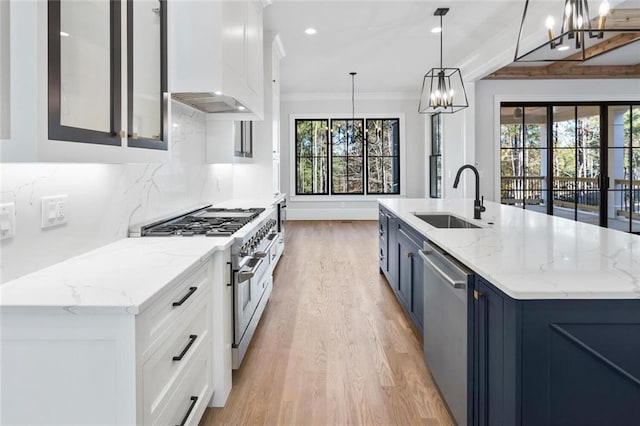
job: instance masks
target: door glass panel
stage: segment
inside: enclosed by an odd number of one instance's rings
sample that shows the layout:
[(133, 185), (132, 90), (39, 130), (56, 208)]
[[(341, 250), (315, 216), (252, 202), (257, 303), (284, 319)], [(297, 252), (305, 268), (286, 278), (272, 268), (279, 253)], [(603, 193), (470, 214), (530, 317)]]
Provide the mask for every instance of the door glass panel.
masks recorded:
[(162, 136), (161, 122), (162, 112), (161, 59), (161, 6), (159, 0), (132, 0), (133, 36), (133, 57), (132, 106), (130, 130), (132, 134), (141, 137), (159, 140)]
[(107, 132), (111, 132), (111, 79), (110, 36), (111, 32), (110, 7), (110, 0), (85, 0), (83, 1), (64, 1), (60, 3), (60, 45), (61, 125), (66, 126)]

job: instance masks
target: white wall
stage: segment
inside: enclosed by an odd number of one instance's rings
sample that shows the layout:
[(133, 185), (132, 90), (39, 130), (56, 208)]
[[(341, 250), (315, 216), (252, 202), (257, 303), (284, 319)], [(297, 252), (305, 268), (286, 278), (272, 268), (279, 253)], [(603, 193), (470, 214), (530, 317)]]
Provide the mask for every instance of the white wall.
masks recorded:
[[(295, 196), (295, 188), (291, 186), (291, 163), (295, 157), (291, 149), (290, 130), (291, 132), (290, 115), (311, 115), (326, 114), (327, 118), (335, 114), (351, 114), (351, 95), (336, 94), (324, 97), (308, 95), (284, 95), (281, 104), (281, 186), (283, 192), (293, 197), (288, 204), (288, 219), (377, 219), (377, 196), (373, 195), (364, 200), (360, 196), (357, 202), (349, 200), (344, 196), (336, 196), (334, 201), (322, 201), (304, 200)], [(404, 114), (404, 137), (406, 141), (405, 154), (400, 158), (401, 168), (405, 169), (405, 179), (401, 181), (401, 191), (408, 197), (425, 197), (425, 166), (427, 159), (425, 152), (425, 116), (417, 113), (418, 100), (402, 98), (366, 96), (356, 94), (355, 101), (356, 116), (366, 114)]]
[(640, 79), (627, 79), (621, 80), (607, 79), (605, 80), (488, 80), (476, 82), (475, 117), (475, 146), (477, 166), (481, 174), (481, 191), (489, 200), (499, 200), (499, 180), (500, 176), (498, 143), (499, 139), (499, 104), (503, 101), (640, 101)]
[[(0, 266), (0, 282), (4, 282), (125, 237), (130, 225), (200, 203), (213, 203), (231, 199), (233, 192), (233, 165), (205, 165), (205, 120), (203, 114), (173, 101), (172, 110), (171, 156), (168, 162), (119, 165), (28, 163), (0, 165), (0, 203), (14, 202), (16, 206), (16, 237), (1, 241)], [(41, 197), (68, 193), (69, 199), (69, 220), (67, 224), (44, 230), (40, 229)]]

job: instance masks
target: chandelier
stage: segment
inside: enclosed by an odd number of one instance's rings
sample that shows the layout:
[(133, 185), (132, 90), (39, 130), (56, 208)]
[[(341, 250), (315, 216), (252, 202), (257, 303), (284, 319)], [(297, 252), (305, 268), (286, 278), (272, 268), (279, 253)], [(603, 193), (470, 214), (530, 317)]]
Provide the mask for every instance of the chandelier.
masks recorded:
[(424, 114), (453, 113), (469, 106), (460, 70), (459, 68), (443, 68), (443, 25), (442, 27), (443, 16), (447, 14), (450, 8), (439, 8), (434, 12), (434, 16), (440, 16), (440, 67), (432, 69), (424, 75), (423, 79), (418, 112)]
[[(561, 0), (564, 4), (561, 9), (561, 1), (534, 2), (526, 0), (516, 47), (514, 62), (562, 61), (581, 62), (637, 40), (637, 34), (622, 34), (640, 32), (637, 23), (629, 25), (633, 20), (625, 19), (624, 15), (625, 11), (638, 12), (634, 9), (617, 9), (616, 11), (622, 18), (618, 20), (606, 20), (611, 13), (609, 1), (601, 0), (594, 10), (595, 1), (581, 0)], [(607, 49), (594, 47), (606, 40), (611, 41)]]

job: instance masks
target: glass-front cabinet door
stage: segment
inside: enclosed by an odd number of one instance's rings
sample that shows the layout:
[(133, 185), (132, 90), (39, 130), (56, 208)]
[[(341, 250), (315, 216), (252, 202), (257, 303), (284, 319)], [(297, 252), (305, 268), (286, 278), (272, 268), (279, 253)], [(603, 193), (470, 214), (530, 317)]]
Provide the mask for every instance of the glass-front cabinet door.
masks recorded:
[(121, 71), (121, 12), (119, 0), (48, 0), (48, 121), (49, 139), (112, 145), (121, 145), (121, 104), (120, 99)]
[(133, 147), (156, 149), (167, 149), (167, 106), (168, 98), (166, 94), (166, 27), (167, 17), (165, 0), (127, 0), (128, 94), (128, 146)]
[[(48, 123), (49, 139), (120, 146), (125, 137), (129, 147), (167, 150), (166, 39), (166, 0), (48, 0)], [(127, 63), (126, 81), (121, 82), (123, 58)], [(124, 15), (122, 6), (126, 4), (126, 26), (122, 25)], [(121, 87), (124, 82), (127, 95), (123, 100)], [(122, 124), (123, 108), (127, 122)]]

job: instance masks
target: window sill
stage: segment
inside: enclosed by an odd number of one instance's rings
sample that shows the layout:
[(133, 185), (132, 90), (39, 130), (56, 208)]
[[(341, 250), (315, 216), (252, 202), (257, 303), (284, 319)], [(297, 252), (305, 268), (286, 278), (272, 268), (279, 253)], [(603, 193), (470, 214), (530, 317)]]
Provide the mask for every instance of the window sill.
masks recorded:
[(375, 201), (378, 199), (391, 198), (405, 198), (405, 194), (391, 194), (387, 195), (379, 194), (372, 194), (370, 195), (291, 195), (288, 199), (292, 202), (352, 202)]

